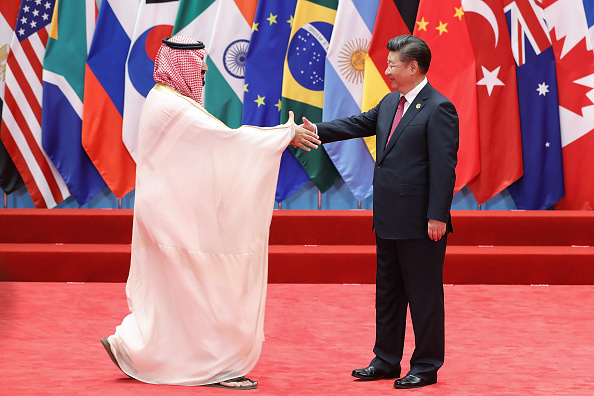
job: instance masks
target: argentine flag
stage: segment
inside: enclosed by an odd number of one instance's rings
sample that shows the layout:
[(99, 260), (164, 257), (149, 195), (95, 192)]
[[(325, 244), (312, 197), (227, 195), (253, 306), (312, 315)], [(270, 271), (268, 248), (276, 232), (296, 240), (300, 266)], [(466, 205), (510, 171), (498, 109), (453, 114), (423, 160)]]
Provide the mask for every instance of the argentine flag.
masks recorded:
[[(324, 90), (323, 121), (328, 121), (361, 113), (363, 89), (363, 80), (365, 60), (369, 47), (379, 4), (379, 0), (343, 0), (339, 2), (331, 40), (326, 59)], [(372, 194), (372, 185), (374, 162), (365, 142), (362, 138), (324, 144), (326, 151), (348, 187), (359, 202)]]

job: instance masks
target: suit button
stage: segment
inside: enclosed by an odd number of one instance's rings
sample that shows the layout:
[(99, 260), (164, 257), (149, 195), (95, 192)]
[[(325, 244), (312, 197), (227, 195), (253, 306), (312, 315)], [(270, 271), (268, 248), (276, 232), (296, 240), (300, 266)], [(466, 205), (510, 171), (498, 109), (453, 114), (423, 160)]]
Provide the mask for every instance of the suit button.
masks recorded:
[(382, 169), (382, 165), (378, 165), (377, 167), (379, 171), (380, 170)]

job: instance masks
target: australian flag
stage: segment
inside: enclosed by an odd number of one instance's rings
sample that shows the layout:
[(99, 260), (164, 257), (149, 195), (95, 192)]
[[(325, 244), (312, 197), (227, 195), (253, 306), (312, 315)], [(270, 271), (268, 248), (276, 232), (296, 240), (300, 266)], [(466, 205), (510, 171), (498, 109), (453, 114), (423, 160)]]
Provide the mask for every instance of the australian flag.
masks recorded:
[(524, 165), (524, 176), (507, 188), (518, 209), (531, 210), (539, 210), (549, 208), (564, 196), (564, 187), (559, 109), (554, 55), (548, 31), (543, 29), (544, 23), (542, 10), (533, 8), (526, 1), (512, 1), (505, 7), (506, 17), (510, 33), (512, 48), (517, 67), (517, 81)]

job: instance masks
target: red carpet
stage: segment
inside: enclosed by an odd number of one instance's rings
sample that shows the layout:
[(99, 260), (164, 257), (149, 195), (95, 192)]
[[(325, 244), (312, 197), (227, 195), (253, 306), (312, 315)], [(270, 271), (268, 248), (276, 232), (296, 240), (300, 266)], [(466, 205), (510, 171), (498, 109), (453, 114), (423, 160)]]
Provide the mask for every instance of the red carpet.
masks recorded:
[[(455, 231), (449, 237), (444, 274), (444, 283), (459, 284), (573, 284), (594, 285), (594, 211), (451, 211)], [(132, 210), (115, 210), (71, 209), (49, 210), (6, 209), (0, 212), (0, 281), (46, 281), (125, 282), (129, 270)], [(375, 251), (371, 211), (323, 211), (277, 210), (273, 216), (270, 234), (269, 283), (375, 283)]]
[[(363, 382), (353, 379), (349, 372), (354, 368), (364, 367), (371, 358), (374, 335), (374, 285), (349, 286), (320, 284), (316, 285), (274, 284), (269, 286), (265, 326), (266, 338), (261, 358), (250, 376), (260, 382), (259, 389), (245, 395), (368, 395), (391, 394), (464, 395), (594, 395), (594, 382), (591, 374), (594, 359), (594, 286), (551, 286), (547, 287), (459, 285), (446, 287), (446, 362), (439, 374), (439, 384), (413, 391), (394, 390), (390, 380)], [(177, 394), (232, 395), (234, 391), (208, 388), (148, 385), (127, 378), (112, 364), (99, 341), (99, 337), (111, 334), (127, 313), (123, 283), (106, 284), (24, 283), (0, 282), (0, 395), (164, 395)], [(406, 371), (413, 343), (409, 336), (405, 350), (404, 370)]]

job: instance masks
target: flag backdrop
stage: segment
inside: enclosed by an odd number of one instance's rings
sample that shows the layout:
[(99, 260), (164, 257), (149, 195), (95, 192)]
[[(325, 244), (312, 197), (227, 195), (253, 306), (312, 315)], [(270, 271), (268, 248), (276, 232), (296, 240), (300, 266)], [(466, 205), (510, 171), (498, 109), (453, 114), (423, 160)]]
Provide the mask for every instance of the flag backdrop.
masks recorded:
[[(383, 97), (391, 92), (391, 83), (385, 74), (388, 52), (386, 47), (389, 40), (399, 35), (412, 34), (417, 13), (419, 0), (381, 0), (379, 6), (368, 53), (366, 54), (362, 100), (362, 110), (367, 111), (376, 106)], [(369, 151), (375, 161), (376, 155), (376, 139), (374, 135), (365, 139)]]
[(217, 11), (220, 0), (179, 0), (179, 8), (173, 30), (173, 34), (178, 34), (191, 37), (204, 43), (208, 52), (210, 50), (211, 38)]
[[(379, 0), (341, 0), (338, 6), (336, 17), (325, 65), (323, 121), (328, 121), (337, 118), (347, 117), (361, 112), (363, 89), (363, 81), (366, 55), (368, 51), (379, 4)], [(360, 201), (372, 195), (372, 185), (375, 162), (368, 149), (364, 139), (359, 138), (325, 144), (324, 147), (338, 171), (355, 198)]]
[(43, 147), (64, 179), (72, 195), (79, 204), (83, 205), (105, 188), (106, 184), (82, 147), (82, 119), (86, 60), (96, 21), (96, 4), (94, 0), (59, 0), (56, 4), (43, 65), (43, 101), (42, 124), (42, 139)]
[(594, 122), (594, 56), (588, 30), (588, 26), (583, 4), (581, 0), (544, 0), (543, 4), (546, 22), (549, 29), (556, 60), (557, 82), (558, 88), (565, 190), (565, 197), (555, 206), (559, 209), (575, 209), (590, 210), (594, 209)]
[[(0, 5), (0, 118), (4, 97), (4, 93), (6, 69), (6, 62), (8, 57), (10, 45), (20, 6), (20, 0), (14, 0), (10, 1), (3, 1)], [(0, 140), (0, 187), (5, 193), (9, 194), (19, 189), (23, 184), (22, 180), (3, 143)]]
[[(324, 89), (324, 79), (325, 57), (329, 46), (338, 3), (338, 0), (298, 0), (284, 67), (283, 78), (281, 123), (288, 119), (288, 111), (293, 110), (297, 121), (306, 116), (311, 122), (320, 122), (322, 118), (322, 112)], [(300, 149), (290, 148), (318, 189), (323, 193), (332, 187), (336, 181), (340, 179), (340, 175), (322, 146), (309, 152)]]
[(455, 106), (458, 113), (460, 124), (460, 131), (458, 157), (458, 163), (456, 169), (456, 176), (455, 193), (478, 175), (480, 169), (478, 123), (477, 109), (476, 64), (464, 14), (460, 0), (443, 0), (439, 2), (428, 0), (420, 0), (415, 31), (415, 35), (426, 41), (432, 51), (432, 60), (427, 76), (430, 84), (450, 100)]
[(117, 198), (121, 198), (133, 189), (135, 184), (135, 163), (124, 144), (122, 138), (125, 74), (125, 66), (138, 8), (138, 1), (102, 0), (94, 36), (86, 63), (82, 127), (82, 145), (109, 188)]
[[(84, 203), (104, 187), (104, 180), (118, 198), (133, 188), (138, 119), (146, 95), (153, 86), (154, 57), (162, 39), (176, 32), (200, 39), (207, 45), (214, 83), (207, 84), (205, 93), (215, 100), (231, 100), (232, 106), (210, 104), (228, 124), (273, 125), (285, 121), (289, 109), (316, 122), (371, 109), (391, 89), (384, 75), (388, 39), (411, 32), (427, 41), (434, 55), (427, 78), (456, 105), (461, 122), (456, 191), (468, 184), (480, 204), (506, 187), (519, 209), (594, 209), (594, 116), (594, 0), (446, 0), (434, 3), (428, 0), (343, 0), (321, 0), (259, 1), (255, 24), (256, 0), (62, 0), (54, 11), (54, 0), (10, 0), (0, 4), (0, 97), (3, 101), (0, 132), (8, 157), (0, 151), (0, 185), (6, 193), (18, 188), (19, 172), (36, 207), (54, 207), (71, 194), (59, 170), (63, 172), (78, 202)], [(288, 151), (283, 155), (276, 200), (285, 199), (312, 179), (321, 192), (328, 190), (340, 176), (324, 148), (312, 152)], [(373, 163), (364, 159), (365, 150), (345, 151), (339, 143), (328, 147), (348, 186), (358, 200), (368, 195), (369, 180), (357, 173)], [(366, 57), (361, 104), (356, 95), (357, 57), (346, 55), (347, 49), (366, 51), (357, 36), (373, 31)], [(520, 119), (523, 176), (519, 164), (516, 110)], [(97, 4), (102, 6), (96, 34), (92, 36)], [(516, 65), (517, 106), (514, 96), (512, 55)], [(251, 40), (251, 44), (239, 51), (238, 44)], [(236, 56), (225, 64), (225, 54)], [(222, 71), (236, 73), (231, 80)], [(94, 38), (88, 59), (85, 54)]]
[(516, 69), (509, 38), (502, 0), (484, 0), (480, 3), (473, 0), (462, 0), (463, 10), (476, 60), (479, 137), (480, 173), (468, 184), (478, 204), (482, 204), (494, 197), (522, 176), (523, 172), (521, 135), (516, 78)]
[(41, 142), (42, 94), (42, 82), (43, 60), (49, 33), (49, 27), (53, 12), (54, 0), (47, 0), (41, 5), (30, 5), (27, 0), (23, 0), (21, 6), (7, 61), (5, 95), (1, 127), (2, 141), (21, 175), (35, 206), (39, 208), (52, 208), (67, 198), (70, 194), (64, 181), (43, 149)]
[(149, 92), (155, 84), (153, 77), (154, 65), (154, 60), (163, 38), (169, 38), (172, 34), (174, 22), (175, 23), (179, 4), (179, 0), (141, 0), (139, 7), (126, 66), (123, 123), (122, 135), (124, 143), (132, 157), (136, 159), (138, 147), (138, 130), (141, 110), (145, 99)]
[(257, 0), (219, 0), (218, 8), (213, 30), (210, 47), (208, 50), (207, 65), (209, 69), (205, 78), (206, 83), (204, 97), (205, 108), (213, 115), (230, 127), (235, 128), (241, 126), (244, 89), (245, 61), (249, 45), (252, 24), (256, 10)]
[(524, 0), (506, 0), (505, 11), (512, 47), (512, 51), (516, 64), (519, 108), (521, 125), (524, 176), (507, 188), (518, 209), (528, 210), (547, 209), (563, 197), (564, 190), (559, 113), (554, 54), (544, 18), (543, 9)]
[[(293, 21), (297, 0), (287, 0), (280, 2), (276, 0), (259, 0), (251, 34), (250, 43), (245, 63), (245, 86), (242, 123), (247, 125), (266, 126), (274, 126), (280, 124), (283, 72), (284, 60)], [(309, 182), (309, 178), (290, 150), (286, 149), (283, 153), (280, 166), (275, 198), (278, 203), (283, 201)]]

